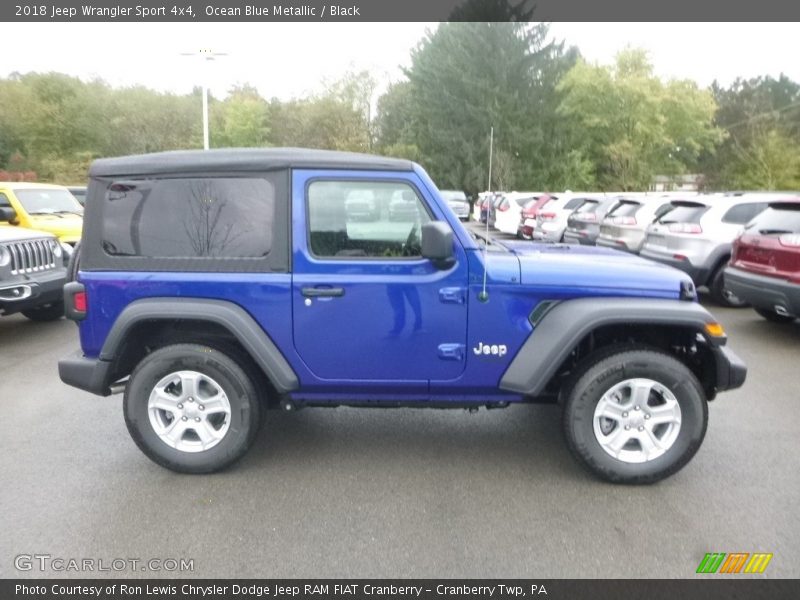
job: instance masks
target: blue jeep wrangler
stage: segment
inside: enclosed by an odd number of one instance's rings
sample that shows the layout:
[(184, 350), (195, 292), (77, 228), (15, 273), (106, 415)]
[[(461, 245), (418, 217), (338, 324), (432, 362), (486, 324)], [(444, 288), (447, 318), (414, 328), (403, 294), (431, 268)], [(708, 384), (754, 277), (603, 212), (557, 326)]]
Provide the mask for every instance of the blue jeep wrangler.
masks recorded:
[[(726, 334), (698, 302), (691, 280), (680, 271), (612, 250), (526, 243), (499, 243), (466, 230), (420, 166), (402, 159), (292, 148), (176, 152), (98, 160), (91, 166), (82, 245), (73, 257), (74, 280), (65, 287), (66, 315), (79, 323), (81, 351), (59, 362), (60, 377), (68, 384), (103, 396), (124, 389), (124, 416), (131, 435), (143, 452), (158, 464), (180, 472), (205, 473), (224, 468), (247, 452), (268, 407), (293, 410), (306, 406), (504, 407), (517, 402), (558, 402), (563, 406), (563, 429), (571, 452), (596, 475), (615, 482), (654, 482), (676, 472), (692, 458), (702, 442), (707, 426), (707, 400), (744, 383), (746, 367), (726, 346)], [(369, 219), (358, 211), (369, 206)]]

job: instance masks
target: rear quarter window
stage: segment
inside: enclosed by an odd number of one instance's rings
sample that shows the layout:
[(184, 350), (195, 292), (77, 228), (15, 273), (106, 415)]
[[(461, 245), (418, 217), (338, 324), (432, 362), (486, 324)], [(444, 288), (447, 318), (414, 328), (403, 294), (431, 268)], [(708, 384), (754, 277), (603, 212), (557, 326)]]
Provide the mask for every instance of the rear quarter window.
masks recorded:
[(268, 180), (257, 178), (221, 178), (182, 178), (142, 181), (116, 181), (109, 186), (104, 197), (102, 232), (102, 248), (108, 255), (174, 259), (189, 258), (260, 258), (269, 255), (272, 245), (275, 196), (274, 186)]

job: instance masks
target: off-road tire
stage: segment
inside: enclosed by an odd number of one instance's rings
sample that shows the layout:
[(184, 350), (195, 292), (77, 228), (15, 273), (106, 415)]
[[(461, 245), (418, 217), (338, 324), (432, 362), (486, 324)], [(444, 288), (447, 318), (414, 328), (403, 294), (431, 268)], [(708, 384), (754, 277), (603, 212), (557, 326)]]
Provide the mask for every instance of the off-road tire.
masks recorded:
[[(706, 398), (701, 385), (693, 373), (680, 361), (660, 350), (647, 348), (612, 347), (588, 357), (576, 370), (564, 396), (563, 428), (569, 450), (581, 464), (598, 477), (614, 483), (645, 484), (654, 483), (675, 473), (688, 463), (698, 450), (705, 436), (708, 415)], [(635, 378), (651, 379), (665, 387), (676, 397), (681, 410), (681, 426), (674, 443), (664, 454), (647, 462), (633, 463), (622, 461), (608, 454), (599, 443), (594, 431), (594, 415), (598, 403), (605, 393), (620, 382)]]
[[(244, 455), (254, 440), (261, 423), (261, 403), (252, 378), (236, 360), (216, 348), (200, 344), (177, 344), (166, 346), (147, 355), (137, 366), (132, 373), (124, 394), (123, 409), (127, 428), (137, 446), (152, 460), (161, 466), (177, 472), (198, 474), (215, 472), (228, 467)], [(230, 422), (226, 435), (214, 446), (200, 452), (185, 452), (169, 446), (158, 435), (151, 424), (148, 412), (148, 402), (150, 394), (157, 382), (171, 373), (186, 370), (198, 372), (212, 378), (224, 391), (230, 404)]]

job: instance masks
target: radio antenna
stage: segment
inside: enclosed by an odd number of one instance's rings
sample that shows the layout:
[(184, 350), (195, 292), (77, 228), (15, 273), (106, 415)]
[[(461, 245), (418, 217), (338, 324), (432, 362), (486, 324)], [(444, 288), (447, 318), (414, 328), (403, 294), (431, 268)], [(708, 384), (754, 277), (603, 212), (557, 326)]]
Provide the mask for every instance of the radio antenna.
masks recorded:
[(483, 266), (484, 268), (482, 290), (477, 297), (480, 302), (486, 302), (490, 299), (487, 290), (487, 279), (489, 232), (489, 219), (493, 204), (491, 191), (492, 187), (492, 169), (493, 147), (493, 125), (490, 129), (489, 168), (488, 176), (487, 197), (486, 235), (484, 242), (483, 255)]

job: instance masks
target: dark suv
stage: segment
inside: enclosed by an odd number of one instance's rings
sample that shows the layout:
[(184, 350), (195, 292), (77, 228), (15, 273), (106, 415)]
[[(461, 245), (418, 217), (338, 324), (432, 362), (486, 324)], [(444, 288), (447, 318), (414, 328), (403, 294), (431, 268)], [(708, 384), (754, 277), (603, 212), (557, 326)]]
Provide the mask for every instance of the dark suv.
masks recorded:
[[(292, 149), (256, 149), (169, 153), (98, 160), (91, 168), (77, 278), (65, 286), (66, 314), (79, 323), (81, 350), (58, 364), (62, 381), (103, 396), (124, 389), (123, 410), (130, 433), (144, 453), (159, 464), (178, 471), (200, 473), (220, 469), (242, 456), (255, 437), (265, 408), (295, 410), (305, 406), (403, 406), (449, 408), (498, 408), (521, 402), (561, 402), (566, 439), (573, 454), (598, 476), (617, 482), (653, 482), (676, 472), (697, 452), (707, 428), (707, 403), (720, 391), (742, 386), (747, 369), (727, 347), (722, 327), (697, 302), (692, 280), (680, 271), (610, 250), (495, 242), (465, 230), (422, 167), (408, 161), (347, 153)], [(416, 210), (362, 220), (348, 211), (347, 198), (369, 196), (381, 208), (400, 196), (416, 203)]]

